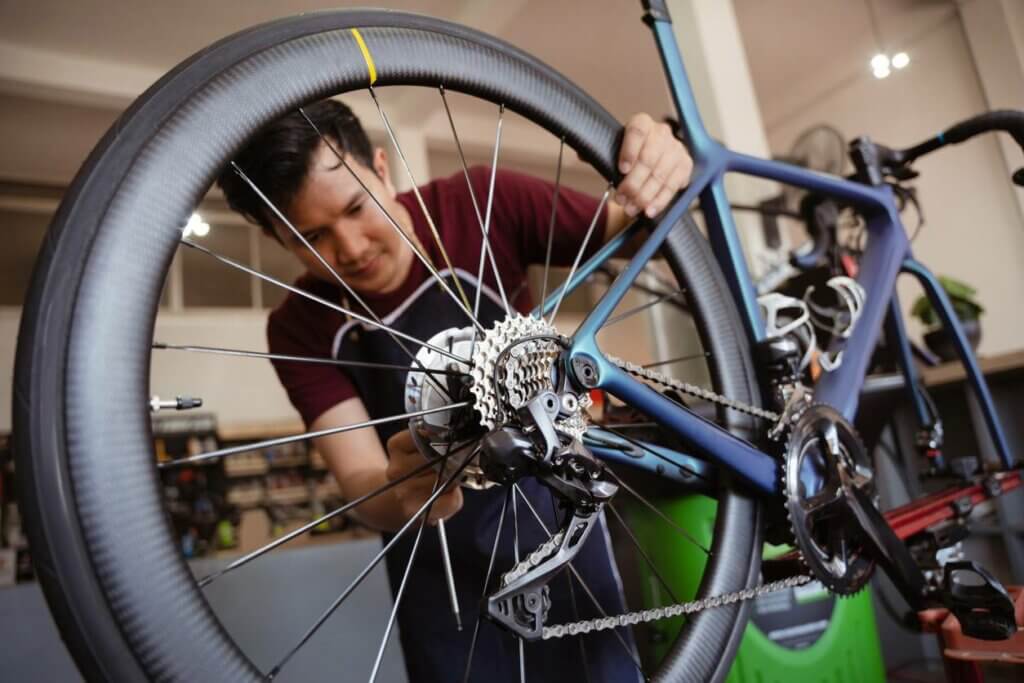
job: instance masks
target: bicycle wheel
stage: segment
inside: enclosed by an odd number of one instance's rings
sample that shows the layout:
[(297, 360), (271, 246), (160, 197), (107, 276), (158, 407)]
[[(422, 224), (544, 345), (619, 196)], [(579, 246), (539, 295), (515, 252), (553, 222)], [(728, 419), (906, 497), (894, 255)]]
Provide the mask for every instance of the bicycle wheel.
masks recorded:
[[(351, 28), (358, 28), (374, 56), (377, 85), (443, 86), (509, 108), (561, 138), (608, 180), (613, 180), (620, 124), (579, 89), (545, 65), (494, 38), (438, 20), (394, 12), (356, 11), (311, 14), (259, 26), (221, 41), (184, 62), (139, 98), (104, 137), (78, 174), (52, 224), (35, 271), (20, 330), (16, 363), (14, 415), (19, 489), (38, 574), (58, 626), (83, 674), (91, 680), (256, 680), (264, 676), (236, 646), (209, 607), (167, 527), (153, 451), (148, 384), (154, 323), (163, 282), (187, 218), (234, 151), (264, 124), (312, 100), (367, 87), (367, 66)], [(734, 306), (705, 240), (691, 223), (680, 223), (669, 238), (663, 252), (686, 296), (706, 353), (713, 388), (742, 402), (759, 402), (752, 364)], [(757, 584), (760, 538), (760, 504), (722, 484), (713, 544), (699, 596), (709, 596)], [(690, 620), (654, 678), (667, 680), (724, 678), (746, 621), (743, 604), (703, 612)], [(751, 427), (743, 418), (720, 410), (718, 419), (738, 430)]]

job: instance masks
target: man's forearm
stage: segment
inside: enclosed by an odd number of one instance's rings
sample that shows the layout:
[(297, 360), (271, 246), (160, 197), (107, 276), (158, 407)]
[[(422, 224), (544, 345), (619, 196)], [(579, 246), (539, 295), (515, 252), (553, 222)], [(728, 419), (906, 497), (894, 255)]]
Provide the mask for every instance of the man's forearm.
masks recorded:
[[(394, 487), (367, 500), (355, 507), (350, 514), (362, 523), (372, 528), (383, 531), (396, 531), (409, 519), (404, 516), (395, 491), (399, 487)], [(349, 475), (342, 490), (343, 497), (349, 501), (377, 490), (390, 483), (383, 469), (367, 471)]]

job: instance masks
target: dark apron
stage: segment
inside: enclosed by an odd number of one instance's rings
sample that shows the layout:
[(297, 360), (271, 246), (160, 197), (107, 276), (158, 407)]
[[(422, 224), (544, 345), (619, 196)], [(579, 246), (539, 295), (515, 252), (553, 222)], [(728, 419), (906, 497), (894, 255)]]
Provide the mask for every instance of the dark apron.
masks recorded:
[[(445, 523), (464, 630), (457, 632), (448, 592), (437, 530), (428, 526), (424, 531), (398, 614), (399, 631), (410, 683), (449, 683), (462, 681), (474, 626), (480, 612), (483, 585), (505, 494), (503, 486), (483, 491), (463, 489), (463, 509)], [(585, 680), (584, 669), (593, 681), (638, 681), (633, 640), (628, 629), (618, 629), (622, 642), (611, 631), (584, 635), (582, 649), (575, 638), (525, 643), (526, 681)], [(422, 292), (388, 325), (424, 342), (443, 329), (468, 326), (468, 319), (441, 288), (433, 285)], [(491, 683), (519, 683), (518, 647), (516, 638), (484, 617), (480, 625), (470, 680)], [(593, 532), (572, 563), (607, 615), (624, 611), (617, 572), (611, 563), (604, 524)], [(351, 367), (348, 371), (372, 419), (404, 413), (404, 373)], [(340, 359), (409, 365), (410, 359), (385, 331), (353, 325), (343, 336), (336, 355)], [(583, 588), (566, 571), (550, 583), (551, 607), (547, 623), (554, 624), (601, 616)], [(522, 500), (517, 504), (520, 557), (525, 556), (549, 538)], [(385, 558), (392, 590), (396, 594), (408, 562), (417, 527), (413, 525)], [(548, 490), (531, 477), (519, 483), (551, 533), (558, 527), (553, 499)], [(509, 503), (489, 590), (493, 590), (500, 575), (514, 564), (513, 513)], [(487, 329), (504, 315), (504, 309), (485, 292), (481, 295), (480, 323)], [(375, 426), (382, 443), (408, 425), (402, 421)], [(463, 288), (472, 302), (475, 285), (462, 277)]]

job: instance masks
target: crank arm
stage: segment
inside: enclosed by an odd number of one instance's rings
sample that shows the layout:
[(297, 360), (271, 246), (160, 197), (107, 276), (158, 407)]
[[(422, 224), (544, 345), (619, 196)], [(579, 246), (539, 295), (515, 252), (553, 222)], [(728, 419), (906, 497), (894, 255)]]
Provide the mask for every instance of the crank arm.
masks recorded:
[(860, 489), (853, 487), (848, 498), (849, 509), (855, 518), (858, 526), (865, 535), (870, 544), (869, 553), (886, 572), (911, 607), (916, 610), (924, 609), (931, 592), (924, 575), (906, 545), (893, 531), (882, 514), (874, 505), (870, 498)]

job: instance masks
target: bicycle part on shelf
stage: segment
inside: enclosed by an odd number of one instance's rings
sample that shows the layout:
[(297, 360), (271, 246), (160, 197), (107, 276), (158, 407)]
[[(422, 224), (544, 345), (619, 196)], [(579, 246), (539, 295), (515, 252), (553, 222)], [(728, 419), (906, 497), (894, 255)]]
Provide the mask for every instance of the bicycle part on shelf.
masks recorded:
[(861, 589), (871, 576), (875, 563), (868, 551), (868, 544), (854, 516), (849, 513), (849, 499), (857, 491), (873, 496), (873, 477), (867, 453), (852, 426), (835, 409), (823, 404), (812, 404), (803, 410), (790, 429), (783, 469), (783, 491), (796, 545), (814, 576), (831, 591), (843, 595), (850, 595)]

